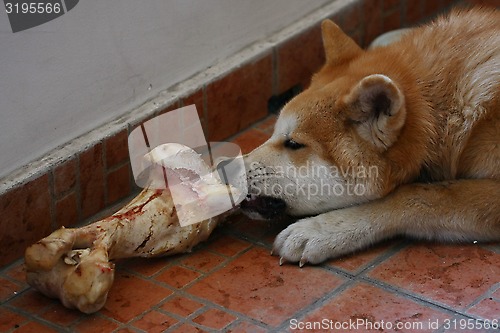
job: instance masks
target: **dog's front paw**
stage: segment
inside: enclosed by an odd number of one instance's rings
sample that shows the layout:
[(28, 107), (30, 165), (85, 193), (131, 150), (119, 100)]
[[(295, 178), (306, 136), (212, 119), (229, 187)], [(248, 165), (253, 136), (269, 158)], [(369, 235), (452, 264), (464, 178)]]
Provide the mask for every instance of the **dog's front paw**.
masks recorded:
[(336, 255), (336, 247), (335, 245), (336, 237), (325, 222), (319, 217), (310, 218), (299, 221), (289, 226), (276, 237), (273, 248), (273, 255), (280, 255), (280, 265), (287, 261), (292, 262), (299, 262), (300, 267), (307, 263), (317, 264), (331, 257)]

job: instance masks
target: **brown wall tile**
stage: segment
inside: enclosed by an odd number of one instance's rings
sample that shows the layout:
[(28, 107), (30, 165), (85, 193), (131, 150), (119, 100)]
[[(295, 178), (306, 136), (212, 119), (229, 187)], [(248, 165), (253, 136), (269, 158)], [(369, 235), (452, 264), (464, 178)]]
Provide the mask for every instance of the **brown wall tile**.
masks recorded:
[(277, 52), (278, 82), (276, 94), (280, 94), (288, 90), (297, 84), (301, 84), (304, 88), (308, 86), (310, 81), (311, 75), (319, 70), (324, 63), (325, 60), (321, 35), (321, 30), (319, 25), (314, 27), (287, 41), (282, 45), (278, 47)]
[(73, 188), (76, 184), (77, 178), (76, 179), (77, 173), (77, 162), (75, 159), (71, 159), (56, 167), (55, 168), (53, 173), (54, 175), (54, 195), (59, 196), (65, 192)]
[(49, 234), (51, 230), (51, 221), (50, 200), (49, 179), (48, 175), (44, 175), (34, 180), (33, 180), (22, 186), (12, 190), (0, 197), (0, 245), (0, 266), (7, 264), (23, 255), (25, 248), (35, 242)]
[(80, 154), (80, 174), (81, 200), (82, 218), (87, 218), (98, 212), (104, 208), (104, 184), (105, 186), (104, 176), (103, 145), (100, 143), (95, 146)]
[(111, 204), (130, 195), (131, 191), (130, 176), (131, 172), (129, 164), (126, 164), (121, 167), (115, 170), (110, 172), (107, 176), (107, 200), (106, 204)]
[(182, 99), (181, 98), (182, 106), (188, 106), (194, 104), (196, 107), (199, 117), (202, 122), (205, 117), (204, 102), (204, 93), (203, 89), (200, 89), (188, 96)]
[(75, 192), (72, 192), (55, 202), (55, 227), (59, 228), (63, 226), (67, 227), (76, 225), (79, 221), (78, 206), (78, 198)]
[(441, 1), (431, 0), (426, 0), (424, 1), (423, 10), (423, 15), (424, 17), (431, 16), (435, 14), (442, 8), (441, 3)]
[(174, 100), (171, 104), (165, 106), (164, 108), (156, 110), (154, 113), (149, 114), (149, 115), (144, 117), (140, 117), (128, 123), (128, 131), (129, 133), (133, 131), (136, 128), (145, 122), (157, 116), (179, 108), (179, 102), (178, 100)]
[(364, 26), (364, 42), (362, 46), (366, 46), (378, 36), (383, 32), (382, 16), (383, 14), (382, 4), (382, 0), (372, 0), (368, 1), (364, 1), (363, 11), (365, 19)]
[(202, 127), (204, 132), (205, 138), (207, 141), (207, 135), (208, 131), (207, 126), (207, 122), (206, 120), (207, 116), (205, 108), (205, 89), (204, 87), (190, 95), (186, 97), (181, 99), (182, 106), (188, 106), (194, 104), (196, 107), (200, 121)]
[(128, 143), (128, 131), (125, 129), (105, 140), (105, 144), (106, 154), (106, 165), (108, 169), (116, 166), (129, 160)]
[(386, 11), (392, 10), (396, 8), (400, 9), (402, 1), (404, 0), (384, 0), (383, 3), (383, 10)]
[(358, 45), (362, 47), (367, 47), (365, 46), (364, 45), (364, 32), (359, 29), (359, 30), (352, 32), (348, 34)]
[(382, 26), (383, 32), (385, 32), (396, 29), (400, 28), (402, 26), (401, 11), (399, 10), (395, 10), (391, 12), (390, 12), (384, 16), (384, 18), (382, 22)]
[(208, 136), (211, 141), (218, 141), (223, 140), (234, 134), (267, 115), (267, 103), (272, 94), (272, 59), (270, 53), (251, 63), (246, 64), (207, 86), (207, 90)]
[(176, 101), (171, 104), (172, 105), (167, 106), (161, 110), (157, 112), (146, 120), (144, 121), (146, 121), (155, 117), (156, 116), (167, 113), (173, 110), (180, 108), (180, 103), (177, 99)]
[(417, 23), (422, 17), (422, 2), (420, 1), (407, 1), (406, 12), (406, 24), (409, 25)]
[(347, 6), (331, 18), (334, 22), (340, 26), (344, 31), (348, 33), (358, 29), (364, 20), (363, 5), (363, 1), (357, 1)]

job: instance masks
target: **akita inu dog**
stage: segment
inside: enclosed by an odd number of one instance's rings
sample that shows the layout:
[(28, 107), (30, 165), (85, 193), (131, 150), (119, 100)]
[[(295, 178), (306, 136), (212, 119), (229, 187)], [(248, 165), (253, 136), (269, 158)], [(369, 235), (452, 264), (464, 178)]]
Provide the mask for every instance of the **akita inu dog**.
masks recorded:
[(378, 241), (398, 235), (445, 241), (488, 241), (500, 239), (500, 12), (490, 9), (457, 10), (427, 25), (413, 29), (393, 44), (364, 51), (331, 21), (322, 22), (322, 33), (327, 63), (314, 75), (308, 88), (289, 102), (282, 110), (270, 139), (245, 157), (249, 184), (249, 194), (241, 206), (251, 217), (269, 219), (285, 214), (304, 218), (282, 230), (275, 240), (273, 253), (281, 257), (280, 262), (316, 263), (366, 247)]

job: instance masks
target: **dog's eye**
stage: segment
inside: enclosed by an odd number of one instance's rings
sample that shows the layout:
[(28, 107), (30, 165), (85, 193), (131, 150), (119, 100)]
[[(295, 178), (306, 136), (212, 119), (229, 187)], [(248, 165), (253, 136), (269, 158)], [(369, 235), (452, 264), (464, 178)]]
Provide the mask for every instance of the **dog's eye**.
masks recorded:
[(287, 139), (286, 141), (285, 139), (284, 145), (285, 147), (290, 149), (293, 150), (297, 150), (302, 148), (306, 146), (305, 145), (297, 142), (291, 139)]

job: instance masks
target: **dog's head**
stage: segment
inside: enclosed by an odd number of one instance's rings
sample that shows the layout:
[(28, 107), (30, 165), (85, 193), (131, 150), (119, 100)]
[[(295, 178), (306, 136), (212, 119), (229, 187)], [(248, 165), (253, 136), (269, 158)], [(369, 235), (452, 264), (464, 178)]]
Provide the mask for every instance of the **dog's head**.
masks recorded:
[(385, 194), (390, 190), (386, 175), (388, 167), (385, 154), (396, 142), (406, 119), (405, 98), (397, 83), (388, 76), (360, 66), (369, 65), (364, 58), (366, 53), (331, 21), (325, 21), (322, 25), (323, 40), (326, 56), (326, 64), (312, 79), (310, 87), (290, 101), (283, 109), (276, 123), (273, 135), (270, 139), (245, 157), (249, 187), (248, 199), (242, 203), (243, 210), (252, 217), (269, 219), (284, 214), (298, 216), (311, 215), (367, 201)]

